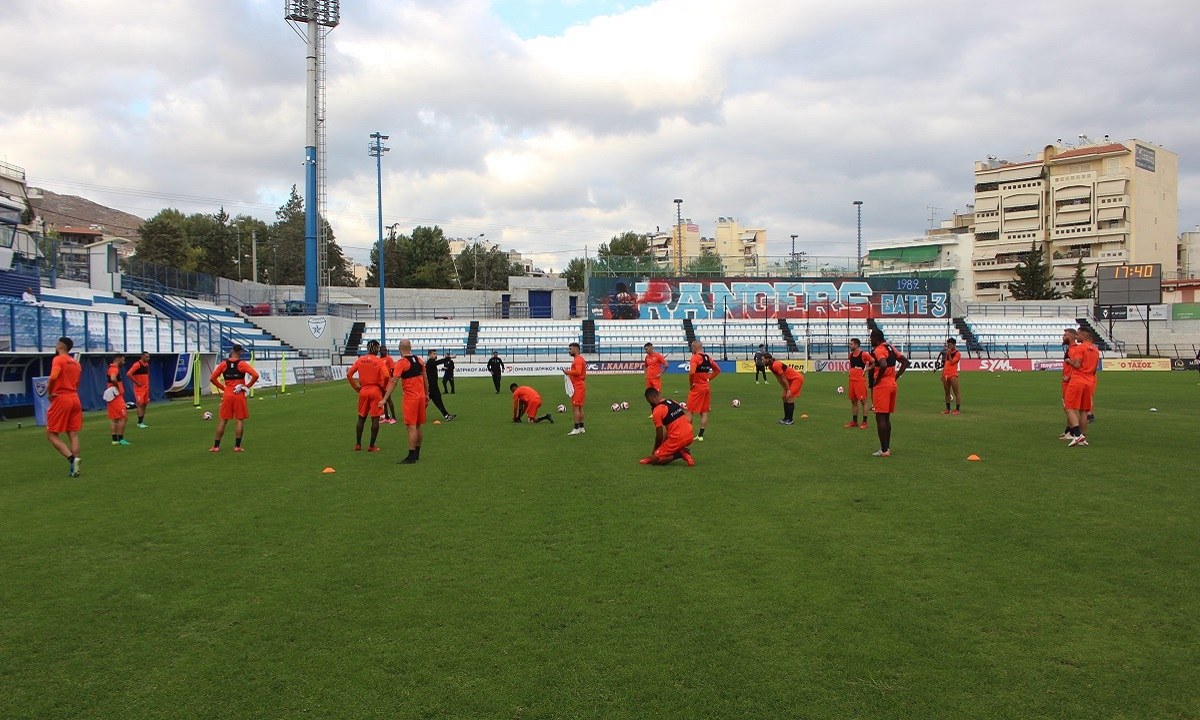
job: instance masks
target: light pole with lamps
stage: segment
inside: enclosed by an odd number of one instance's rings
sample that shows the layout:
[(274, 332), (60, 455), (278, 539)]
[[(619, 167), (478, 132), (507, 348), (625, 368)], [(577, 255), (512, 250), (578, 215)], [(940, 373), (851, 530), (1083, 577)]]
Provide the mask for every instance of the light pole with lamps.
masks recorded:
[(383, 154), (391, 150), (382, 143), (390, 137), (376, 132), (369, 135), (372, 141), (369, 145), (369, 156), (375, 158), (377, 162), (377, 194), (378, 228), (377, 276), (379, 292), (380, 344), (386, 349), (385, 290), (384, 263), (384, 241), (383, 230), (381, 161)]
[(682, 256), (683, 246), (683, 232), (681, 210), (683, 199), (677, 198), (672, 201), (676, 204), (677, 212), (676, 237), (676, 254), (675, 259), (676, 271), (676, 275), (681, 275), (683, 270), (683, 260)]
[(797, 234), (792, 234), (791, 237), (792, 244), (791, 245), (791, 272), (794, 276), (797, 270), (796, 255), (796, 240), (798, 236)]
[(863, 201), (856, 200), (852, 202), (856, 206), (857, 216), (857, 252), (856, 261), (857, 275), (861, 278), (863, 274), (862, 267), (862, 209)]

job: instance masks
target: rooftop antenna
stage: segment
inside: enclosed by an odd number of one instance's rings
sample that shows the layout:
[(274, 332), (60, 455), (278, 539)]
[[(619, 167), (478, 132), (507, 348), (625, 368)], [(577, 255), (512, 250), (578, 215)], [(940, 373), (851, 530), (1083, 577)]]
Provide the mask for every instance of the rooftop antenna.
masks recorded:
[(937, 213), (941, 208), (936, 207), (932, 206), (927, 206), (927, 210), (931, 211), (930, 212), (929, 223), (929, 229), (936, 229), (936, 221)]
[(340, 0), (284, 0), (285, 19), (296, 34), (306, 41), (307, 57), (305, 177), (305, 302), (311, 312), (315, 312), (321, 279), (328, 288), (329, 280), (327, 265), (327, 236), (319, 220), (325, 209), (325, 38), (340, 22)]

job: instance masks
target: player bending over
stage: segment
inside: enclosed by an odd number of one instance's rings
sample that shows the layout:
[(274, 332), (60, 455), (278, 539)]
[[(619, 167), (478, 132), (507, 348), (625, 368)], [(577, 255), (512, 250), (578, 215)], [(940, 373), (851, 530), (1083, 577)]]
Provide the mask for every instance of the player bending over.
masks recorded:
[(693, 442), (691, 422), (687, 419), (687, 411), (679, 404), (671, 400), (662, 398), (660, 391), (648, 387), (645, 391), (645, 397), (652, 410), (651, 419), (655, 428), (655, 438), (654, 449), (651, 455), (640, 460), (641, 464), (667, 465), (676, 459), (683, 459), (688, 466), (694, 466), (695, 462), (687, 447)]

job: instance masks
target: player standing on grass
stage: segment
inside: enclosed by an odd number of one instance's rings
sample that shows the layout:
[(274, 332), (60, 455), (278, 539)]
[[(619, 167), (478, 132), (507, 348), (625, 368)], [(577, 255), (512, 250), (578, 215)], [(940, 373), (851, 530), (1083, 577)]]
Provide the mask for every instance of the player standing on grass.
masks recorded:
[[(391, 357), (387, 348), (381, 345), (380, 350), (380, 355), (387, 372), (385, 377), (389, 379), (393, 376), (395, 360)], [(393, 400), (388, 399), (384, 408), (384, 414), (382, 422), (390, 424), (396, 424), (396, 412)]]
[(776, 378), (783, 389), (783, 400), (784, 418), (778, 421), (782, 425), (793, 425), (794, 417), (795, 401), (799, 397), (804, 381), (803, 375), (793, 367), (774, 359), (770, 353), (763, 353), (763, 360), (764, 364)]
[(1066, 425), (1063, 433), (1059, 436), (1060, 440), (1073, 440), (1071, 416), (1067, 408), (1067, 391), (1070, 381), (1076, 371), (1069, 361), (1071, 357), (1071, 350), (1078, 342), (1078, 335), (1075, 328), (1068, 327), (1063, 330), (1062, 342), (1064, 349), (1061, 383), (1062, 406), (1066, 420)]
[(899, 377), (906, 371), (909, 365), (909, 359), (885, 341), (883, 331), (876, 328), (871, 330), (870, 337), (873, 350), (874, 365), (872, 369), (872, 401), (876, 418), (878, 435), (880, 442), (880, 450), (873, 453), (874, 457), (890, 457), (891, 415), (895, 411)]
[(676, 459), (683, 459), (688, 466), (694, 466), (695, 462), (687, 447), (693, 442), (693, 431), (685, 409), (673, 400), (664, 400), (661, 396), (661, 391), (654, 388), (646, 388), (644, 395), (652, 410), (651, 419), (655, 428), (655, 438), (654, 449), (651, 455), (638, 461), (643, 464), (666, 465)]
[[(852, 338), (849, 342), (849, 364), (848, 391), (852, 412), (852, 420), (844, 425), (845, 428), (856, 428), (864, 429), (868, 428), (867, 391), (867, 368), (873, 365), (874, 361), (870, 354), (862, 349), (860, 339)], [(862, 412), (862, 419), (860, 424), (859, 419), (859, 408)]]
[(442, 389), (445, 394), (456, 394), (455, 375), (455, 364), (451, 355), (446, 357), (444, 364), (444, 371), (442, 381)]
[(653, 388), (661, 392), (662, 388), (661, 377), (667, 366), (667, 361), (663, 355), (655, 351), (652, 343), (647, 342), (644, 346), (645, 353), (644, 364), (645, 379), (647, 388)]
[[(367, 452), (379, 452), (380, 448), (376, 445), (382, 412), (379, 402), (383, 395), (383, 385), (388, 379), (386, 366), (378, 355), (380, 345), (378, 341), (372, 340), (367, 343), (367, 354), (356, 359), (347, 372), (346, 379), (358, 396), (355, 451), (360, 451), (366, 418), (371, 417), (371, 432)], [(358, 376), (358, 385), (353, 379)]]
[(764, 384), (767, 380), (766, 373), (767, 364), (764, 359), (764, 356), (768, 355), (764, 344), (759, 344), (758, 349), (754, 354), (753, 358), (755, 366), (755, 383), (759, 385), (759, 376), (761, 373)]
[(235, 453), (245, 452), (242, 444), (245, 420), (249, 417), (247, 397), (250, 389), (259, 379), (259, 375), (251, 365), (240, 358), (243, 350), (242, 345), (234, 344), (231, 349), (230, 356), (217, 365), (210, 377), (210, 382), (223, 392), (223, 396), (218, 415), (219, 419), (211, 452), (218, 453), (227, 421), (231, 419), (236, 420), (235, 429)]
[[(69, 354), (74, 345), (71, 339), (65, 336), (59, 338), (56, 344), (56, 354), (52, 362), (47, 388), (47, 394), (50, 400), (46, 418), (47, 439), (54, 448), (69, 461), (69, 477), (80, 477), (80, 447), (78, 435), (82, 427), (82, 408), (78, 393), (78, 385), (81, 373), (80, 364)], [(65, 431), (68, 435), (69, 445), (63, 442), (59, 435)]]
[(124, 431), (128, 417), (128, 412), (125, 404), (124, 387), (121, 377), (125, 355), (117, 352), (107, 370), (106, 377), (106, 389), (104, 395), (107, 413), (110, 420), (110, 430), (113, 445), (122, 445), (126, 446), (131, 444), (124, 437)]
[(138, 416), (137, 427), (144, 430), (148, 427), (144, 421), (147, 408), (150, 401), (149, 376), (150, 372), (150, 356), (148, 352), (143, 351), (138, 360), (131, 365), (127, 373), (134, 386), (135, 404)]
[(438, 359), (436, 350), (430, 349), (425, 364), (425, 369), (430, 400), (442, 414), (444, 420), (448, 422), (454, 420), (457, 416), (448, 412), (442, 400), (442, 394), (438, 387), (437, 376), (437, 365), (442, 364), (449, 368), (453, 363), (453, 357), (448, 355), (445, 359)]
[(580, 344), (574, 342), (569, 344), (569, 353), (573, 358), (571, 367), (563, 370), (564, 375), (570, 379), (573, 391), (571, 396), (574, 425), (573, 430), (567, 435), (578, 435), (585, 434), (584, 417), (584, 406), (586, 398), (586, 362), (581, 354)]
[(488, 371), (491, 376), (495, 389), (496, 394), (499, 394), (501, 385), (501, 379), (505, 366), (497, 351), (493, 351), (491, 357), (488, 361), (486, 366)]
[(408, 438), (408, 455), (398, 463), (402, 464), (413, 464), (418, 461), (423, 438), (423, 426), (426, 421), (426, 407), (428, 399), (427, 379), (422, 361), (412, 354), (411, 342), (404, 338), (399, 345), (400, 359), (395, 362), (392, 378), (380, 405), (383, 406), (390, 398), (398, 382), (402, 385), (403, 395), (402, 410)]
[(1096, 386), (1096, 375), (1099, 363), (1099, 352), (1093, 342), (1094, 338), (1090, 330), (1082, 328), (1077, 331), (1080, 342), (1068, 351), (1069, 357), (1066, 362), (1074, 369), (1066, 390), (1066, 409), (1072, 437), (1067, 447), (1088, 446), (1086, 432), (1088, 425), (1088, 414), (1092, 409), (1092, 400)]
[(522, 414), (527, 415), (529, 422), (536, 423), (545, 421), (553, 423), (553, 419), (549, 413), (540, 417), (536, 415), (542, 403), (542, 399), (539, 393), (533, 388), (529, 386), (519, 386), (515, 382), (509, 386), (513, 396), (513, 422), (520, 423)]
[(689, 394), (687, 400), (687, 409), (694, 421), (696, 414), (700, 414), (700, 427), (696, 440), (703, 442), (711, 404), (711, 389), (709, 383), (721, 373), (719, 366), (703, 351), (704, 347), (702, 341), (694, 340), (691, 344), (693, 355), (690, 362), (689, 379)]
[[(955, 338), (948, 338), (943, 349), (939, 354), (938, 363), (941, 367), (942, 373), (941, 377), (944, 389), (945, 408), (942, 414), (951, 414), (956, 415), (960, 414), (961, 402), (959, 384), (959, 365), (961, 358), (961, 354), (957, 349)], [(952, 397), (955, 406), (952, 411), (950, 406)]]

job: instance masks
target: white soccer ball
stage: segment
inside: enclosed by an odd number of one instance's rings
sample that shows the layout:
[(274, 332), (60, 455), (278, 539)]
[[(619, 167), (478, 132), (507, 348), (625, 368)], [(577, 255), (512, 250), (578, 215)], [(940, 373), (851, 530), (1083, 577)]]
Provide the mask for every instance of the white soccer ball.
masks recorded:
[(731, 405), (736, 408), (741, 406), (741, 400), (736, 398), (731, 401)]
[(557, 406), (557, 412), (560, 413), (564, 413), (566, 408), (565, 409), (565, 405), (561, 404)]
[(610, 407), (612, 412), (616, 412), (620, 410), (621, 408), (620, 404), (618, 403), (612, 403)]
[(687, 410), (687, 406), (688, 408), (686, 401), (682, 402), (681, 401), (680, 405), (682, 409)]
[(836, 390), (838, 394), (844, 394), (845, 390), (846, 389), (842, 386), (838, 386)]
[(623, 401), (620, 403), (622, 411), (623, 410), (627, 410), (631, 407), (628, 401)]
[(211, 412), (205, 411), (202, 415), (202, 419), (206, 421), (211, 420), (213, 416)]

